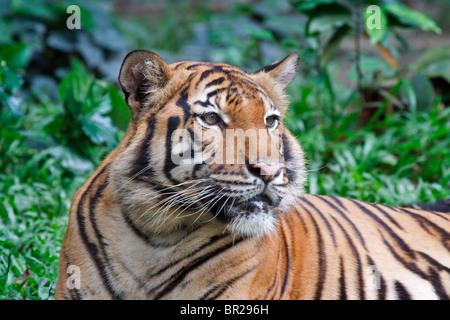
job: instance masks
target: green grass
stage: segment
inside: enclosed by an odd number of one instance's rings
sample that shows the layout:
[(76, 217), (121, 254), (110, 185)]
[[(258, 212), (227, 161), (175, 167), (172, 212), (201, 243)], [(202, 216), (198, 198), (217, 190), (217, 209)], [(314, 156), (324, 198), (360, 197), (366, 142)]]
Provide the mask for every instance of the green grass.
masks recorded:
[[(437, 105), (431, 113), (424, 112), (410, 113), (406, 112), (390, 114), (381, 122), (364, 128), (354, 128), (355, 115), (342, 115), (340, 122), (328, 127), (318, 127), (294, 131), (305, 149), (309, 162), (309, 193), (337, 195), (392, 205), (402, 205), (417, 202), (434, 202), (439, 199), (450, 197), (450, 121), (450, 108), (441, 108)], [(291, 122), (291, 128), (296, 125)]]
[(106, 113), (123, 106), (123, 100), (118, 100), (119, 94), (112, 84), (97, 80), (80, 65), (74, 62), (72, 72), (67, 75), (59, 85), (60, 100), (52, 101), (48, 99), (24, 101), (20, 98), (24, 94), (20, 78), (5, 65), (0, 66), (0, 99), (1, 104), (0, 125), (0, 299), (52, 299), (58, 272), (58, 263), (60, 246), (67, 224), (70, 201), (77, 188), (81, 186), (108, 151), (117, 144), (117, 128), (112, 124), (111, 115), (105, 116)]

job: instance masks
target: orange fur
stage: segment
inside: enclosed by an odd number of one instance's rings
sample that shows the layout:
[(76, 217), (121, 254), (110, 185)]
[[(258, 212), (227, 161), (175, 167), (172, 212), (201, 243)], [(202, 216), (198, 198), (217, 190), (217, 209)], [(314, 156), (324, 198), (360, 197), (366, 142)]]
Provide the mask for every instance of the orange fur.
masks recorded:
[[(119, 78), (133, 115), (130, 125), (122, 142), (77, 192), (72, 202), (67, 230), (61, 249), (59, 277), (56, 288), (55, 299), (378, 299), (435, 298), (448, 299), (450, 294), (450, 215), (443, 213), (391, 207), (335, 197), (307, 195), (302, 192), (306, 177), (303, 152), (297, 141), (282, 124), (288, 105), (284, 90), (296, 74), (298, 57), (293, 54), (252, 74), (230, 65), (195, 62), (184, 62), (168, 65), (154, 53), (138, 51), (127, 56)], [(224, 139), (214, 155), (215, 159), (227, 152), (226, 129), (262, 129), (262, 138), (269, 138), (270, 143), (257, 147), (277, 151), (258, 159), (259, 166), (251, 167), (249, 143), (233, 146), (233, 163), (174, 163), (171, 157), (186, 149), (182, 139), (192, 140), (191, 148), (195, 148), (198, 126), (201, 133), (213, 132)], [(266, 126), (264, 117), (278, 112), (281, 118), (275, 132)], [(281, 172), (271, 172), (271, 179), (262, 179), (259, 169), (280, 163)], [(215, 112), (222, 121), (211, 125), (202, 118), (206, 112)], [(212, 138), (198, 143), (202, 150), (215, 145)], [(246, 163), (236, 163), (238, 153), (245, 155)], [(68, 273), (69, 266), (77, 266), (80, 274)], [(176, 134), (178, 129), (187, 129), (187, 138)]]

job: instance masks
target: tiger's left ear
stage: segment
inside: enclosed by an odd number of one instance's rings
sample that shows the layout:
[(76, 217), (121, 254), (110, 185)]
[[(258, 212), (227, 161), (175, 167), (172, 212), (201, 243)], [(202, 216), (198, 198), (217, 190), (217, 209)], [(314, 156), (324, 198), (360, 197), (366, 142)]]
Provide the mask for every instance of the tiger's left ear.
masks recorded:
[(299, 55), (296, 53), (292, 53), (282, 60), (275, 62), (264, 67), (256, 72), (254, 74), (265, 73), (280, 87), (284, 90), (291, 83), (295, 77), (297, 73), (299, 64)]
[(125, 94), (126, 101), (131, 110), (133, 115), (138, 115), (141, 110), (151, 106), (150, 100), (159, 92), (165, 88), (172, 75), (170, 69), (163, 59), (156, 54), (146, 50), (136, 50), (129, 53), (125, 58), (120, 71), (119, 82)]

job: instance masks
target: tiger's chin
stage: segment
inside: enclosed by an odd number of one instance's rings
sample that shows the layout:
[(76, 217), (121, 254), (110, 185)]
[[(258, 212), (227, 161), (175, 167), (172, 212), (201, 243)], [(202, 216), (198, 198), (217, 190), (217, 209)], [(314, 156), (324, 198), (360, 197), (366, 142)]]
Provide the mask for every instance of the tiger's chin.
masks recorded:
[(260, 238), (270, 234), (276, 230), (278, 217), (281, 213), (278, 206), (279, 202), (275, 203), (265, 195), (259, 195), (250, 199), (239, 202), (238, 200), (233, 206), (225, 208), (216, 214), (217, 219), (226, 224), (226, 230), (232, 234), (247, 238), (254, 237)]

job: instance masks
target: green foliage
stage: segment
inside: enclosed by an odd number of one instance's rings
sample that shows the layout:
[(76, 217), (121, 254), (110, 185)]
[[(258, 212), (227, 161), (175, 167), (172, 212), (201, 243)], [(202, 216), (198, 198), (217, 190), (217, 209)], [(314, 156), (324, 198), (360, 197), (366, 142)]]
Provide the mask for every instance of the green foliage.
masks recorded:
[[(47, 299), (52, 298), (58, 270), (59, 247), (65, 229), (70, 200), (76, 190), (106, 155), (111, 150), (118, 144), (118, 129), (111, 118), (119, 118), (121, 126), (130, 116), (122, 108), (128, 109), (116, 88), (109, 82), (98, 80), (78, 61), (72, 60), (72, 70), (62, 79), (57, 90), (59, 99), (53, 101), (43, 93), (36, 99), (24, 99), (26, 97), (21, 74), (13, 71), (4, 59), (0, 66), (0, 191), (0, 258), (0, 297), (7, 299)], [(24, 65), (13, 64), (16, 69)]]
[(396, 16), (397, 19), (407, 24), (419, 27), (423, 30), (428, 31), (432, 31), (439, 34), (443, 31), (436, 25), (434, 21), (422, 13), (408, 8), (403, 5), (394, 3), (383, 5), (382, 8), (392, 15)]
[[(12, 85), (16, 94), (21, 84), (7, 66), (1, 66), (0, 92), (2, 92), (2, 101), (0, 145), (0, 209), (0, 296), (4, 299), (16, 299), (20, 298), (35, 299), (46, 299), (52, 297), (57, 271), (57, 262), (59, 250), (59, 244), (67, 219), (66, 214), (69, 204), (69, 197), (75, 187), (71, 184), (77, 181), (76, 176), (68, 179), (66, 171), (60, 164), (60, 159), (53, 157), (50, 149), (42, 148), (38, 138), (46, 136), (38, 128), (39, 124), (34, 121), (43, 115), (27, 103), (15, 103), (17, 97), (13, 96), (10, 90)], [(15, 102), (4, 104), (5, 100)]]
[(1, 2), (0, 21), (0, 57), (7, 61), (11, 68), (27, 69), (25, 76), (26, 80), (30, 81), (38, 75), (46, 76), (46, 81), (51, 81), (55, 85), (54, 79), (58, 82), (69, 66), (70, 57), (78, 57), (91, 70), (102, 76), (106, 76), (112, 79), (116, 79), (117, 75), (112, 67), (120, 63), (127, 50), (128, 40), (118, 32), (121, 22), (111, 12), (110, 8), (105, 2), (84, 0), (75, 3), (81, 8), (82, 25), (80, 30), (71, 30), (66, 27), (66, 19), (70, 16), (66, 11), (68, 6), (73, 5), (73, 1), (65, 0), (51, 0), (47, 1), (35, 0), (17, 0)]
[(440, 109), (437, 102), (432, 112), (404, 112), (387, 115), (384, 120), (361, 129), (352, 125), (358, 117), (357, 113), (343, 115), (332, 122), (324, 118), (322, 127), (311, 125), (306, 121), (297, 120), (307, 118), (302, 110), (300, 105), (293, 104), (298, 110), (292, 111), (287, 123), (291, 130), (297, 135), (308, 156), (309, 164), (309, 192), (315, 194), (330, 194), (360, 199), (368, 201), (398, 205), (417, 202), (435, 202), (436, 200), (450, 197), (450, 124), (448, 120), (450, 116), (450, 109)]

